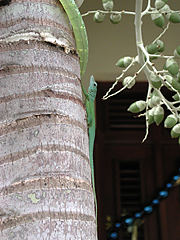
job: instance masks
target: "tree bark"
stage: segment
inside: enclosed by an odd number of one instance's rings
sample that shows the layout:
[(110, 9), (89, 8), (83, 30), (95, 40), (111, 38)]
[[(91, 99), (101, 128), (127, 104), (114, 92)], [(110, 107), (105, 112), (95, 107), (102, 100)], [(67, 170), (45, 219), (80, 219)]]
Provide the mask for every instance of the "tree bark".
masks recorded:
[(81, 94), (79, 60), (75, 50), (75, 43), (71, 27), (64, 11), (58, 0), (12, 0), (10, 6), (0, 7), (0, 231), (0, 240), (22, 240), (61, 239), (86, 240), (96, 239), (96, 224), (94, 210), (94, 200), (91, 183), (86, 116)]

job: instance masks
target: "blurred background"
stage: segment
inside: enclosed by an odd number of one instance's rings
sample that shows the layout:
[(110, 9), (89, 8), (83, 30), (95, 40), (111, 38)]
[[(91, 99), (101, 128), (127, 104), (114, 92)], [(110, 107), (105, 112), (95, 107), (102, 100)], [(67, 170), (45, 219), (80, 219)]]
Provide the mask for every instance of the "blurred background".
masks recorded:
[[(110, 234), (114, 223), (121, 218), (137, 211), (150, 202), (156, 197), (159, 192), (177, 170), (180, 165), (180, 150), (177, 139), (174, 140), (170, 138), (170, 131), (164, 128), (162, 123), (158, 127), (153, 124), (150, 126), (149, 135), (146, 141), (142, 144), (142, 140), (145, 134), (145, 122), (143, 118), (138, 118), (126, 110), (132, 102), (139, 100), (146, 100), (147, 84), (144, 74), (138, 76), (136, 85), (131, 90), (126, 90), (120, 94), (105, 101), (102, 98), (112, 84), (116, 77), (120, 75), (121, 71), (115, 64), (120, 57), (137, 55), (135, 40), (134, 16), (130, 15), (123, 15), (120, 23), (116, 25), (111, 24), (107, 15), (104, 22), (98, 24), (93, 21), (93, 14), (83, 17), (87, 28), (89, 43), (89, 59), (87, 71), (85, 77), (86, 87), (88, 84), (89, 75), (93, 74), (98, 84), (98, 92), (96, 100), (96, 118), (97, 122), (95, 148), (94, 156), (95, 160), (95, 168), (96, 188), (98, 204), (98, 224), (99, 240), (112, 239), (130, 240), (133, 235), (125, 229), (121, 229), (114, 237)], [(172, 188), (167, 198), (162, 201), (154, 210), (154, 212), (144, 217), (139, 226), (137, 239), (142, 240), (180, 240), (180, 188), (177, 186)], [(165, 43), (165, 55), (172, 55), (173, 51), (180, 43), (180, 24), (171, 24), (165, 35), (161, 38)], [(145, 45), (149, 44), (160, 34), (162, 30), (153, 24), (149, 15), (143, 18), (143, 39)], [(80, 9), (81, 13), (85, 13), (91, 10), (102, 9), (102, 5), (101, 0), (85, 0)], [(114, 10), (123, 10), (134, 11), (135, 7), (135, 0), (114, 0), (115, 5)], [(176, 0), (172, 0), (168, 2), (172, 10), (180, 10), (180, 1)], [(157, 67), (160, 69), (164, 64), (162, 61), (156, 60)], [(171, 92), (164, 90), (164, 94), (171, 99)], [(137, 68), (132, 68), (127, 75), (132, 75)], [(122, 88), (122, 84), (120, 82), (116, 89)], [(144, 10), (148, 2), (144, 1)], [(167, 110), (166, 115), (169, 114)]]

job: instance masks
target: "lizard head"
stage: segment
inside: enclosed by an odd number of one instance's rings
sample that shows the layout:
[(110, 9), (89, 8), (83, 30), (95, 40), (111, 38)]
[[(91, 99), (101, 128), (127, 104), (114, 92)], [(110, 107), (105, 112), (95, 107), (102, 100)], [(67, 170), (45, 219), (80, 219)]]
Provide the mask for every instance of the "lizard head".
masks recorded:
[(90, 82), (88, 90), (89, 99), (93, 101), (95, 100), (97, 91), (97, 82), (96, 84), (93, 74), (90, 78)]

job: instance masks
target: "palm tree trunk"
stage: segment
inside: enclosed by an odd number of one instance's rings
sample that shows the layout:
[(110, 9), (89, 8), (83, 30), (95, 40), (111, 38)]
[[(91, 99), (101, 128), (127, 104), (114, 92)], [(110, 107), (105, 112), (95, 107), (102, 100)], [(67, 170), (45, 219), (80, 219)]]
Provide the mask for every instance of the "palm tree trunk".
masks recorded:
[(92, 240), (96, 239), (96, 231), (93, 194), (91, 184), (87, 128), (85, 110), (82, 100), (80, 81), (79, 60), (75, 51), (75, 44), (71, 28), (67, 17), (58, 0), (33, 0), (29, 1), (19, 0), (12, 0), (10, 6), (0, 7), (0, 231), (0, 240), (25, 240), (58, 239), (62, 240), (75, 239)]

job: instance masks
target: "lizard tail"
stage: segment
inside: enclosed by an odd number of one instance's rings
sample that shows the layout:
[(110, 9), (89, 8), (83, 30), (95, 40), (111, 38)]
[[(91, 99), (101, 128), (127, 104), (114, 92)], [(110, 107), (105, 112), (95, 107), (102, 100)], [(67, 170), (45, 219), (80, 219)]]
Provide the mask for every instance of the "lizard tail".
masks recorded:
[(94, 168), (93, 153), (94, 146), (95, 132), (91, 131), (89, 131), (89, 140), (90, 138), (89, 147), (89, 153), (90, 159), (91, 175), (92, 185), (93, 189), (94, 199), (95, 205), (96, 219), (97, 221), (97, 201), (95, 187), (95, 183)]

